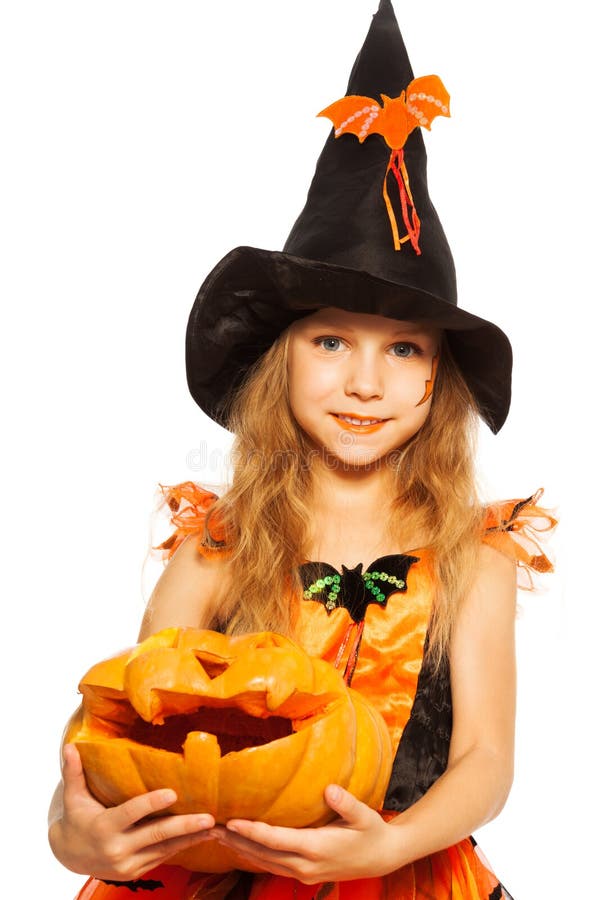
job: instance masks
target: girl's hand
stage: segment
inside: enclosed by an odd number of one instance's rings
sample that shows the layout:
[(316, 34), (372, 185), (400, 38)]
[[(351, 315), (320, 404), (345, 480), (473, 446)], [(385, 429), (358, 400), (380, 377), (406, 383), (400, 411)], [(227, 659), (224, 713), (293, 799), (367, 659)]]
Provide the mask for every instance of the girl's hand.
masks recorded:
[(63, 781), (64, 785), (63, 813), (50, 824), (49, 837), (52, 850), (62, 864), (75, 872), (104, 879), (128, 881), (138, 878), (147, 871), (164, 862), (173, 854), (205, 839), (208, 831), (216, 823), (210, 814), (186, 815), (167, 815), (142, 822), (149, 815), (168, 808), (176, 801), (176, 793), (171, 790), (158, 790), (141, 795), (113, 808), (106, 808), (93, 797), (87, 788), (79, 754), (73, 744), (67, 744), (64, 749)]
[(222, 843), (234, 849), (262, 870), (292, 878), (308, 884), (332, 881), (349, 880), (386, 874), (402, 865), (399, 841), (402, 831), (397, 827), (386, 824), (379, 814), (337, 785), (329, 785), (325, 792), (325, 800), (340, 818), (325, 826), (314, 828), (284, 828), (246, 820), (230, 820), (225, 827), (215, 826), (210, 834)]

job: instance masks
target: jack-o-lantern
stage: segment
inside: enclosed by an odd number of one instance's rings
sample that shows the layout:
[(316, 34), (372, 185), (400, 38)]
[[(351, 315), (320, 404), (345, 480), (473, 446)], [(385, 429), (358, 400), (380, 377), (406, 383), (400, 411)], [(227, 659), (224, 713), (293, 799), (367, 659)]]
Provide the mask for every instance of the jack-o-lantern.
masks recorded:
[[(382, 803), (391, 770), (392, 755), (389, 735), (381, 715), (357, 692), (347, 687), (340, 672), (327, 662), (311, 657), (286, 637), (269, 632), (233, 637), (211, 631), (171, 628), (157, 633), (132, 649), (92, 667), (79, 684), (84, 703), (66, 728), (64, 740), (77, 744), (90, 790), (107, 807), (150, 790), (171, 787), (179, 796), (169, 813), (210, 812), (220, 824), (236, 816), (290, 827), (319, 826), (335, 817), (322, 796), (327, 783), (337, 783), (375, 809)], [(215, 842), (204, 842), (180, 853), (170, 861), (197, 871), (215, 872), (250, 867)]]

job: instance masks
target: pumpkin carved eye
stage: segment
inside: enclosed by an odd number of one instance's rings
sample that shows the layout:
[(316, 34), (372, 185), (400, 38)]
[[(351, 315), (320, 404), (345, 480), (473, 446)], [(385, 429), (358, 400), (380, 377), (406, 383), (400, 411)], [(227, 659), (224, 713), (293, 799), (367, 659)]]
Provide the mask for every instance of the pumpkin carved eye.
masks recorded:
[[(108, 807), (148, 790), (172, 787), (179, 797), (169, 813), (210, 812), (220, 824), (235, 816), (295, 827), (322, 825), (335, 815), (322, 798), (325, 786), (335, 781), (375, 808), (382, 803), (391, 770), (392, 754), (389, 734), (382, 718), (361, 695), (346, 686), (340, 673), (325, 661), (311, 657), (287, 638), (269, 632), (235, 637), (193, 629), (165, 629), (127, 652), (93, 666), (80, 682), (83, 704), (67, 727), (64, 740), (76, 743), (91, 792)], [(172, 862), (199, 871), (222, 871), (247, 865), (213, 842), (205, 842), (178, 854)]]

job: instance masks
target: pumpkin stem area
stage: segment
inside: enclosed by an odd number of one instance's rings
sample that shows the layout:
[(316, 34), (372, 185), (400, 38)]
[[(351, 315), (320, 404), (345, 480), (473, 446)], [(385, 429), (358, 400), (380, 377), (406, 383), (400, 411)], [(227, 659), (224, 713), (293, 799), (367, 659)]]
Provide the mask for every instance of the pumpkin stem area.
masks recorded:
[(262, 718), (254, 717), (234, 708), (204, 708), (195, 712), (182, 715), (175, 715), (165, 718), (164, 724), (154, 725), (138, 718), (124, 730), (122, 736), (144, 745), (180, 754), (189, 732), (202, 732), (215, 735), (221, 750), (221, 755), (263, 745), (290, 735), (294, 732), (291, 719), (277, 716)]

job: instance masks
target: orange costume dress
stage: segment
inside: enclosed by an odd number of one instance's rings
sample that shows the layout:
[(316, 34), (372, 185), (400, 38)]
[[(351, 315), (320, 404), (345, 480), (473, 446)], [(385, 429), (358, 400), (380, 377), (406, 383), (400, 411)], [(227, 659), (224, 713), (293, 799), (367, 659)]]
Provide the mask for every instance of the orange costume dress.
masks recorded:
[[(382, 714), (388, 726), (396, 756), (381, 815), (390, 819), (416, 802), (446, 769), (452, 726), (452, 703), (448, 662), (434, 680), (428, 658), (428, 625), (433, 601), (431, 552), (422, 548), (406, 553), (379, 558), (363, 571), (362, 566), (338, 572), (326, 563), (307, 561), (300, 569), (305, 591), (299, 607), (298, 641), (310, 653), (343, 668), (355, 689), (366, 695)], [(76, 900), (122, 900), (151, 893), (155, 900), (326, 900), (515, 900), (495, 874), (472, 835), (453, 845), (412, 862), (386, 876), (309, 886), (293, 879), (268, 874), (254, 875), (238, 872), (209, 876), (172, 866), (160, 866), (137, 881), (121, 884), (89, 879)], [(532, 588), (531, 572), (551, 571), (552, 565), (539, 546), (538, 535), (552, 529), (556, 523), (551, 514), (537, 505), (541, 491), (524, 501), (512, 500), (489, 508), (482, 539), (517, 561), (520, 587)], [(166, 495), (176, 532), (160, 546), (168, 560), (188, 534), (204, 535), (205, 515), (217, 496), (190, 481), (169, 489)], [(219, 546), (224, 536), (211, 527), (212, 542)], [(222, 551), (207, 548), (199, 542), (199, 551), (206, 554)]]

